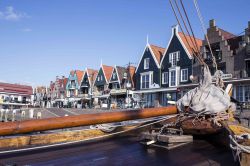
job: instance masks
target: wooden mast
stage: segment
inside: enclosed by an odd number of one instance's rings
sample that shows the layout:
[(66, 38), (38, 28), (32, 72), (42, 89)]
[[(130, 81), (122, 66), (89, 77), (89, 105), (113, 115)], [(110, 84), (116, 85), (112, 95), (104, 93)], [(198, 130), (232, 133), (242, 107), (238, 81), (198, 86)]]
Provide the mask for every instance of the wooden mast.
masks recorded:
[(60, 117), (43, 119), (31, 120), (16, 122), (10, 122), (0, 123), (0, 136), (18, 134), (28, 133), (33, 132), (51, 130), (58, 129), (75, 127), (92, 125), (106, 123), (119, 122), (129, 120), (141, 119), (153, 117), (177, 114), (177, 110), (176, 106), (167, 106), (169, 107), (151, 108), (136, 110), (130, 110), (118, 112), (108, 112), (91, 114), (77, 115), (74, 116)]

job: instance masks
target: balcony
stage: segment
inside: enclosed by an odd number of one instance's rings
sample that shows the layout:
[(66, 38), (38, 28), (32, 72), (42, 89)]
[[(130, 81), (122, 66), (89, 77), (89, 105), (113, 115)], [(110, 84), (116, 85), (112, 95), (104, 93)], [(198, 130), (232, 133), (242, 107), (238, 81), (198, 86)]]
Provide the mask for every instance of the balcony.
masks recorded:
[(109, 92), (112, 94), (126, 94), (126, 89), (113, 89)]
[(81, 86), (82, 87), (84, 88), (85, 86), (86, 88), (90, 86), (86, 83), (82, 83)]
[(83, 98), (88, 98), (89, 96), (89, 94), (79, 94), (78, 97)]
[(74, 85), (70, 85), (68, 86), (69, 88), (70, 89), (76, 89), (76, 85), (72, 84)]
[(110, 94), (110, 90), (108, 88), (107, 90), (99, 91), (97, 91), (93, 92), (93, 96), (97, 96), (108, 95)]

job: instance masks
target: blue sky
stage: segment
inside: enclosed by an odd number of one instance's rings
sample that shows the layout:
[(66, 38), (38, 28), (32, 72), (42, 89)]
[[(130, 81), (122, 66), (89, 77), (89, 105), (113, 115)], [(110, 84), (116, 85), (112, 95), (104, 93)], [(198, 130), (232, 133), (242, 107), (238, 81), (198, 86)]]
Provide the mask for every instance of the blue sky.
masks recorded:
[[(0, 0), (0, 81), (16, 83), (22, 83), (34, 85), (48, 85), (50, 80), (54, 80), (57, 75), (63, 75), (68, 76), (70, 70), (75, 69), (83, 70), (87, 67), (98, 69), (102, 60), (103, 64), (124, 66), (129, 62), (137, 63), (139, 60), (146, 43), (146, 36), (149, 35), (149, 43), (161, 46), (166, 47), (171, 34), (171, 26), (177, 23), (169, 4), (168, 0), (60, 0)], [(222, 28), (235, 34), (239, 34), (247, 27), (247, 23), (250, 19), (249, 11), (250, 5), (250, 0), (244, 0), (230, 1), (226, 0), (198, 0), (206, 25), (208, 25), (208, 20), (213, 18), (216, 19), (216, 24)], [(203, 38), (201, 28), (193, 5), (192, 0), (183, 0), (185, 4), (197, 37)]]

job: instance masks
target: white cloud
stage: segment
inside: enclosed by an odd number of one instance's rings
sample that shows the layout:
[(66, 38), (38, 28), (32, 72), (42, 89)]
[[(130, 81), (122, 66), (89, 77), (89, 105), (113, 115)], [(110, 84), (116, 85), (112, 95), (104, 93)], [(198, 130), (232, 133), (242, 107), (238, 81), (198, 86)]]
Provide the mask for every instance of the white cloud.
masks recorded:
[(23, 28), (25, 29), (21, 29), (21, 31), (26, 32), (31, 32), (33, 30), (29, 28)]
[(14, 9), (15, 8), (11, 6), (7, 6), (4, 11), (0, 11), (0, 19), (10, 21), (17, 21), (23, 18), (27, 18), (28, 16), (27, 14), (23, 12), (19, 12)]

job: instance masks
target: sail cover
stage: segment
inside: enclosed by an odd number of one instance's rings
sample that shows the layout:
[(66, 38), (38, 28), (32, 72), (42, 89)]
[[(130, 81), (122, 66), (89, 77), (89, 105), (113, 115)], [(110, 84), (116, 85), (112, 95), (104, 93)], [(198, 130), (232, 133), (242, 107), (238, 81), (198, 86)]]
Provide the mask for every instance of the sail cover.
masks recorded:
[(184, 111), (185, 107), (189, 107), (191, 111), (196, 112), (196, 113), (203, 112), (209, 114), (217, 113), (222, 111), (226, 111), (231, 106), (230, 97), (221, 87), (217, 86), (212, 83), (212, 77), (209, 69), (207, 65), (205, 65), (202, 70), (202, 77), (198, 87), (195, 88), (186, 93), (182, 98), (177, 101), (177, 106), (179, 110), (180, 111)]

